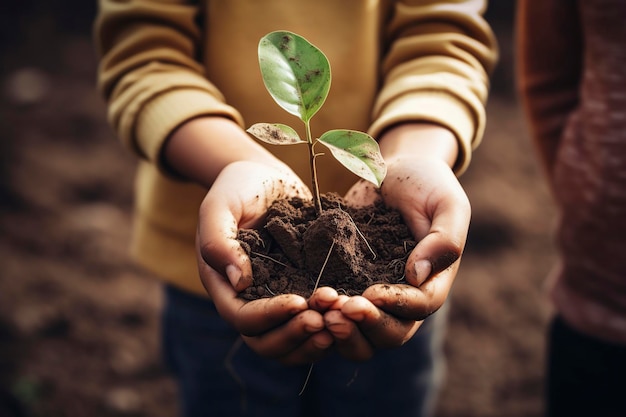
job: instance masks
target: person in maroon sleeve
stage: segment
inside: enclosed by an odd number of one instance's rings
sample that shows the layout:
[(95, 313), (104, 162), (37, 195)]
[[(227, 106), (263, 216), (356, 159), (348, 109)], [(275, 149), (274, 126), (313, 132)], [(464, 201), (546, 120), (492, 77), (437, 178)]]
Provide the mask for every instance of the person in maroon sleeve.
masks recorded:
[(550, 294), (555, 313), (550, 329), (548, 340), (546, 413), (549, 417), (596, 416), (626, 416), (626, 397), (624, 393), (624, 376), (626, 372), (626, 4), (621, 0), (521, 0), (518, 4), (519, 34), (520, 89), (532, 130), (532, 135), (559, 213), (556, 241), (559, 257), (550, 279)]

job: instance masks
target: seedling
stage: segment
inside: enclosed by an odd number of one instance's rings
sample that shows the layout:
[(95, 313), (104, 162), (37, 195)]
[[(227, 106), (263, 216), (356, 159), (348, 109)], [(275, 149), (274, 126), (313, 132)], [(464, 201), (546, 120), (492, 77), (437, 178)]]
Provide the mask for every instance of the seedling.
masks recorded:
[(306, 140), (301, 139), (297, 132), (290, 126), (277, 123), (258, 123), (251, 126), (247, 131), (256, 138), (269, 144), (286, 145), (306, 143), (308, 147), (315, 207), (318, 214), (322, 211), (316, 165), (316, 157), (323, 155), (315, 152), (315, 144), (322, 143), (341, 164), (356, 175), (380, 187), (386, 174), (386, 168), (377, 142), (369, 135), (361, 131), (339, 129), (325, 132), (317, 139), (312, 138), (310, 120), (323, 105), (330, 89), (331, 79), (331, 71), (329, 61), (323, 52), (302, 37), (294, 33), (285, 31), (274, 31), (261, 38), (258, 48), (258, 56), (260, 68), (265, 87), (278, 105), (289, 113), (299, 118), (305, 124)]

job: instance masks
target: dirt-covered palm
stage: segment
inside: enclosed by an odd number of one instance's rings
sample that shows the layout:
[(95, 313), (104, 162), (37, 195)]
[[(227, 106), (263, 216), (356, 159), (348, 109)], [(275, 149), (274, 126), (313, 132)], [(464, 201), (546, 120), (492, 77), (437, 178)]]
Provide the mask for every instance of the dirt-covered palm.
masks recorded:
[(262, 356), (274, 357), (288, 363), (309, 363), (320, 357), (332, 343), (332, 339), (324, 327), (322, 315), (318, 311), (311, 310), (303, 297), (291, 294), (247, 302), (238, 297), (238, 293), (252, 283), (252, 272), (250, 260), (237, 241), (237, 231), (242, 228), (252, 228), (261, 224), (271, 203), (281, 198), (296, 197), (311, 198), (310, 191), (292, 171), (282, 166), (270, 166), (257, 162), (241, 161), (230, 164), (223, 169), (207, 194), (200, 208), (197, 242), (199, 269), (202, 282), (222, 317), (242, 334), (247, 344)]
[(406, 265), (406, 279), (409, 284), (375, 285), (369, 288), (359, 297), (341, 297), (325, 315), (326, 326), (348, 354), (365, 358), (374, 348), (399, 346), (414, 334), (422, 320), (441, 307), (446, 299), (456, 275), (468, 232), (471, 211), (467, 197), (456, 177), (447, 164), (438, 158), (397, 158), (388, 162), (388, 173), (380, 192), (366, 182), (359, 182), (349, 191), (346, 197), (351, 204), (360, 205), (369, 204), (382, 197), (386, 204), (399, 210), (414, 236), (419, 242), (409, 256)]
[[(241, 291), (252, 283), (252, 271), (249, 258), (238, 243), (237, 234), (239, 229), (259, 227), (263, 223), (268, 209), (275, 200), (292, 197), (311, 198), (311, 193), (294, 172), (286, 166), (277, 163), (273, 165), (249, 161), (239, 161), (227, 165), (219, 174), (203, 201), (199, 211), (198, 237), (202, 258), (207, 264), (222, 274), (229, 272), (228, 277), (237, 291)], [(234, 271), (238, 271), (239, 276), (234, 280)]]

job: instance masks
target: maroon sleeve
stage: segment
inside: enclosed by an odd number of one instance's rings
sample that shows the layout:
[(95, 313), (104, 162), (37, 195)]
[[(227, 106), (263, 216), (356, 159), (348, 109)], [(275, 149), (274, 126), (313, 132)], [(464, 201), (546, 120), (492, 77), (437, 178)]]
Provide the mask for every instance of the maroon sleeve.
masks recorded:
[(568, 116), (578, 103), (580, 78), (581, 74), (582, 45), (577, 2), (570, 0), (518, 0), (517, 33), (518, 86), (525, 111), (530, 123), (531, 133), (539, 151), (541, 160), (547, 173), (551, 173), (560, 138)]

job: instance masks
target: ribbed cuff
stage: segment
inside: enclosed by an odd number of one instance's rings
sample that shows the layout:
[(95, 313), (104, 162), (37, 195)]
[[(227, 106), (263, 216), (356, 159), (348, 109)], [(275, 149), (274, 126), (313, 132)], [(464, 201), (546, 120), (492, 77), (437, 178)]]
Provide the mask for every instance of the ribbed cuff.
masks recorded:
[(457, 176), (461, 175), (468, 167), (471, 159), (472, 150), (478, 145), (482, 137), (484, 124), (470, 108), (459, 100), (456, 100), (448, 94), (435, 91), (429, 92), (420, 91), (419, 94), (408, 93), (392, 100), (379, 112), (380, 116), (374, 121), (369, 130), (370, 135), (377, 138), (385, 130), (397, 124), (411, 122), (425, 122), (437, 124), (447, 128), (455, 135), (458, 141), (459, 153), (453, 169)]
[(150, 161), (160, 164), (160, 155), (166, 140), (175, 129), (185, 122), (201, 116), (222, 116), (233, 120), (243, 126), (242, 116), (233, 108), (225, 104), (203, 90), (197, 89), (176, 89), (163, 92), (144, 105), (138, 118), (135, 131), (136, 144), (141, 153)]

